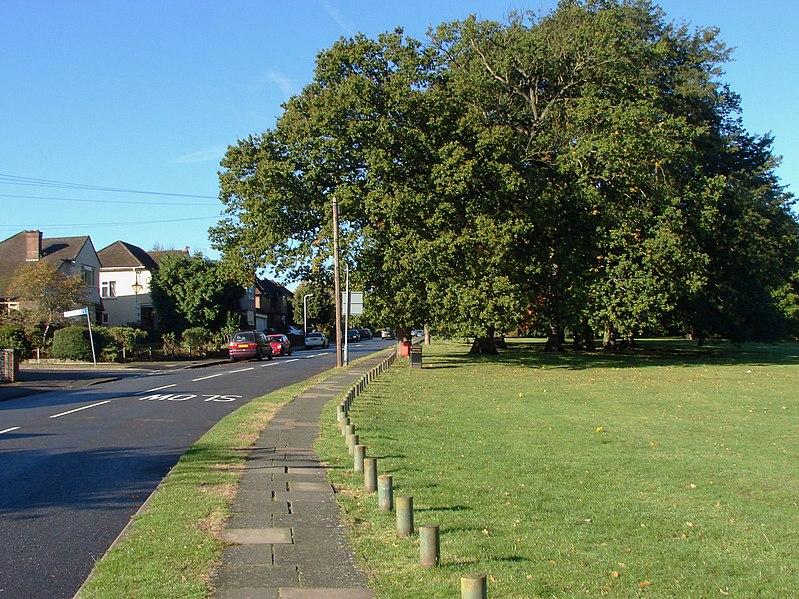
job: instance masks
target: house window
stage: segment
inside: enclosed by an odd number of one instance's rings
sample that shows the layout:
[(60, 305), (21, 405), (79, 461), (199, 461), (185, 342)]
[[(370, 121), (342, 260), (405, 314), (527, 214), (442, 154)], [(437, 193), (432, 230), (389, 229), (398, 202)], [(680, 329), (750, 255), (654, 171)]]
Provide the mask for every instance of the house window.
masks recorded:
[(95, 286), (94, 277), (94, 267), (85, 265), (82, 265), (82, 276), (83, 280), (87, 286), (93, 287)]
[(101, 320), (102, 324), (108, 324), (109, 322), (109, 316), (107, 312), (102, 312), (101, 316)]
[(115, 281), (103, 281), (101, 284), (101, 298), (116, 298)]

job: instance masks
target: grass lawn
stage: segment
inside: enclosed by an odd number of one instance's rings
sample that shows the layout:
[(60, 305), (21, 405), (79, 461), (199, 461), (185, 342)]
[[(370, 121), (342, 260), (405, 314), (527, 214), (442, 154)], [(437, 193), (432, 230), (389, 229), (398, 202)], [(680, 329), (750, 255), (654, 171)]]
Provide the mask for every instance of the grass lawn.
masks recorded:
[(379, 472), (394, 474), (395, 493), (414, 496), (416, 524), (440, 523), (442, 567), (424, 571), (418, 565), (418, 539), (396, 540), (393, 515), (376, 511), (376, 496), (365, 496), (335, 424), (335, 404), (327, 406), (318, 451), (334, 467), (329, 471), (351, 527), (353, 544), (380, 598), (457, 597), (461, 573), (482, 572), (489, 574), (489, 597), (791, 597), (799, 590), (799, 344), (696, 347), (679, 341), (643, 342), (642, 348), (626, 355), (584, 354), (549, 355), (541, 353), (541, 344), (513, 339), (499, 357), (468, 357), (466, 343), (438, 342), (424, 350), (425, 369), (412, 371), (401, 362), (373, 383), (356, 402), (351, 417), (369, 455), (378, 457)]

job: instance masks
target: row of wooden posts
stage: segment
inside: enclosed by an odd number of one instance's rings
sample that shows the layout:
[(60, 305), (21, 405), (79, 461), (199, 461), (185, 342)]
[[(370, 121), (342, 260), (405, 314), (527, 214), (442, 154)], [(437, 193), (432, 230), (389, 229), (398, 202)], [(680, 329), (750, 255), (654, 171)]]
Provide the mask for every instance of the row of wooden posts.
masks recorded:
[[(350, 410), (355, 400), (366, 388), (368, 384), (392, 365), (398, 356), (395, 351), (369, 371), (350, 388), (341, 404), (337, 408), (337, 421), (342, 435), (345, 439), (349, 455), (353, 457), (353, 465), (355, 473), (363, 473), (365, 492), (378, 494), (378, 509), (385, 512), (396, 511), (396, 533), (399, 538), (410, 538), (414, 533), (413, 496), (397, 496), (395, 501), (393, 490), (393, 476), (386, 474), (378, 475), (377, 458), (367, 456), (367, 447), (362, 441), (349, 417)], [(437, 523), (419, 526), (420, 565), (425, 568), (436, 567), (440, 562), (440, 532)], [(486, 574), (469, 574), (461, 577), (461, 599), (487, 599)]]

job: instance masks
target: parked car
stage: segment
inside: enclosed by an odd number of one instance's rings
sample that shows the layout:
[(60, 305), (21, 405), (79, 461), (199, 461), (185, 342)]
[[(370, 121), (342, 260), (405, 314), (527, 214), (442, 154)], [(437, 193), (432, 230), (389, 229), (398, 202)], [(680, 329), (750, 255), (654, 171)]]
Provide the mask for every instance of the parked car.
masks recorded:
[(290, 356), (292, 353), (292, 347), (290, 342), (286, 335), (280, 334), (271, 334), (267, 338), (271, 346), (273, 356), (274, 355), (286, 355)]
[(350, 329), (347, 333), (347, 340), (350, 342), (360, 342), (361, 340), (361, 335), (358, 329)]
[(273, 354), (272, 347), (265, 334), (258, 331), (240, 331), (233, 334), (228, 345), (229, 355), (230, 360), (233, 361), (240, 359), (253, 359), (260, 360), (265, 357), (271, 361)]
[(304, 343), (305, 333), (301, 328), (291, 325), (287, 326), (287, 332), (285, 333), (293, 347), (298, 347)]
[(424, 335), (424, 331), (420, 329), (413, 329), (411, 332), (412, 337), (420, 337)]
[(386, 328), (388, 329), (383, 329), (381, 332), (381, 338), (384, 339), (394, 339), (395, 337), (394, 333), (392, 329)]
[(329, 341), (323, 333), (319, 332), (309, 332), (305, 337), (305, 347), (308, 348), (314, 347), (329, 348)]
[(371, 331), (367, 328), (360, 328), (358, 330), (361, 336), (362, 341), (363, 340), (369, 340), (373, 339), (373, 336)]

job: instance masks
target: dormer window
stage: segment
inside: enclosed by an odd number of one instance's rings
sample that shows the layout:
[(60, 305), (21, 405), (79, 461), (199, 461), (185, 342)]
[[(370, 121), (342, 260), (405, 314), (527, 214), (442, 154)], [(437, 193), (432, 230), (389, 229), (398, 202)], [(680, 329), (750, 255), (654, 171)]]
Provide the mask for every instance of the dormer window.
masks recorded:
[(94, 275), (95, 271), (94, 267), (86, 265), (82, 265), (82, 278), (85, 284), (90, 287), (95, 287), (95, 277)]

